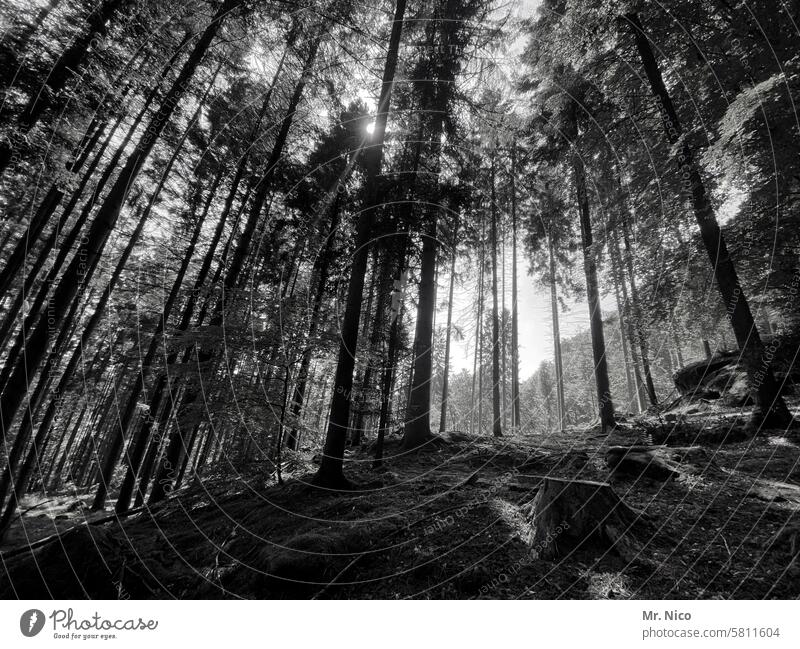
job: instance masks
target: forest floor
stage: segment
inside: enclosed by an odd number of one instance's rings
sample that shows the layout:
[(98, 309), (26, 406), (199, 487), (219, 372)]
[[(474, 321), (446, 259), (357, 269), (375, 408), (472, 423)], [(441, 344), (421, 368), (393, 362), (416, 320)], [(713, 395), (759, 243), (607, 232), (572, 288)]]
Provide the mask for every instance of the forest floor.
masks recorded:
[[(734, 414), (700, 412), (694, 417), (681, 414), (623, 424), (608, 437), (595, 430), (568, 430), (553, 436), (487, 438), (452, 432), (421, 452), (391, 457), (399, 446), (396, 436), (389, 440), (385, 467), (373, 470), (370, 448), (347, 452), (346, 473), (360, 488), (348, 493), (323, 492), (307, 484), (315, 468), (310, 457), (296, 453), (286, 460), (283, 486), (266, 480), (264, 466), (230, 476), (210, 476), (187, 485), (163, 503), (118, 520), (106, 512), (88, 514), (89, 494), (61, 494), (22, 515), (3, 548), (0, 597), (355, 598), (799, 598), (800, 445), (782, 434), (768, 431), (748, 439)], [(588, 546), (554, 561), (537, 558), (530, 545), (530, 504), (544, 476), (608, 482), (625, 503), (645, 513), (654, 530), (635, 557), (622, 558), (611, 548)], [(611, 476), (604, 455), (610, 445), (650, 443), (681, 475), (668, 481)], [(57, 531), (61, 536), (33, 542)]]

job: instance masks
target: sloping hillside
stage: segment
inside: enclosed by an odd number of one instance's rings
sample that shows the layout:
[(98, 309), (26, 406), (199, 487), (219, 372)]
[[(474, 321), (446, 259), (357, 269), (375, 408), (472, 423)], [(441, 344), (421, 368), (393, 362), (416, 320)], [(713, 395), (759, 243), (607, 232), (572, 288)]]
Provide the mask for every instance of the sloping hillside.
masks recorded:
[[(87, 597), (421, 598), (751, 598), (800, 596), (797, 559), (800, 518), (800, 446), (778, 434), (729, 443), (719, 433), (720, 417), (693, 421), (682, 420), (682, 434), (665, 445), (644, 447), (652, 465), (665, 463), (679, 474), (667, 481), (610, 471), (606, 458), (610, 447), (647, 443), (665, 431), (653, 421), (624, 425), (607, 438), (596, 432), (572, 430), (548, 438), (492, 439), (451, 433), (421, 452), (390, 458), (382, 469), (374, 469), (367, 450), (351, 454), (348, 464), (360, 490), (347, 493), (324, 492), (306, 485), (314, 465), (298, 454), (287, 460), (285, 485), (266, 484), (260, 467), (247, 474), (198, 480), (157, 507), (121, 519), (95, 514), (91, 525), (79, 524), (85, 515), (72, 498), (61, 497), (61, 510), (27, 514), (16, 524), (3, 555), (2, 597)], [(552, 560), (538, 559), (531, 545), (531, 503), (544, 477), (609, 482), (624, 502), (642, 513), (652, 531), (634, 557), (594, 538)], [(61, 535), (34, 542), (32, 550), (8, 547), (20, 543), (26, 528), (41, 536), (60, 524)], [(716, 432), (699, 433), (701, 423), (715, 422)], [(686, 439), (693, 427), (695, 440)]]

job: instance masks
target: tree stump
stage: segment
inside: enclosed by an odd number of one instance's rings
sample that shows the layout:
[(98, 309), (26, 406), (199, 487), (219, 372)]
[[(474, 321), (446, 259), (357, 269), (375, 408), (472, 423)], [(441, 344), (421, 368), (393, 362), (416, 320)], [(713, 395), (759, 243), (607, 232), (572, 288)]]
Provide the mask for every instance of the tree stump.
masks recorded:
[(607, 483), (551, 478), (544, 478), (542, 486), (531, 504), (529, 517), (532, 526), (531, 543), (534, 551), (539, 558), (552, 560), (560, 558), (574, 550), (599, 552), (612, 549), (625, 559), (630, 561), (638, 557), (642, 547), (641, 538), (646, 537), (650, 527), (643, 518), (643, 514), (624, 503)]
[(653, 449), (645, 446), (612, 446), (607, 449), (605, 458), (607, 465), (612, 469), (612, 475), (617, 476), (645, 477), (664, 482), (679, 477), (680, 473), (671, 468), (665, 461), (657, 456)]

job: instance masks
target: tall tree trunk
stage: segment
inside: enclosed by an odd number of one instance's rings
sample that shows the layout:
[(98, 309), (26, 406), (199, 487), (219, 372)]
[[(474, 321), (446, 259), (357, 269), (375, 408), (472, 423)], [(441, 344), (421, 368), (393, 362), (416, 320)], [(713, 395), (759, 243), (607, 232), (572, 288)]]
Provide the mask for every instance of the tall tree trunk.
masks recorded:
[(363, 373), (357, 381), (358, 389), (354, 397), (357, 404), (356, 410), (353, 414), (350, 435), (350, 446), (360, 446), (362, 438), (363, 412), (366, 405), (366, 396), (367, 386), (371, 378), (371, 356), (373, 352), (372, 339), (370, 333), (376, 329), (373, 313), (373, 304), (377, 304), (376, 291), (379, 281), (379, 271), (378, 267), (379, 255), (378, 245), (372, 247), (371, 276), (365, 308), (362, 326), (361, 338), (367, 338), (370, 344), (367, 356), (367, 362)]
[[(614, 287), (620, 331), (623, 359), (625, 367), (626, 385), (629, 405), (635, 403), (639, 406), (639, 394), (637, 390), (637, 386), (634, 382), (631, 365), (628, 340), (627, 319), (625, 312), (625, 306), (622, 299), (620, 286), (624, 279), (621, 275), (617, 262), (617, 258), (612, 249), (616, 242), (609, 242), (609, 250), (612, 263), (612, 279)], [(641, 412), (641, 407), (637, 409)]]
[(494, 437), (502, 436), (502, 417), (500, 399), (500, 340), (498, 306), (498, 287), (497, 230), (496, 177), (496, 162), (494, 153), (492, 153), (491, 166), (491, 213), (490, 244), (492, 259), (492, 285), (491, 289), (493, 302), (492, 315), (492, 401), (493, 423), (492, 428)]
[(473, 367), (471, 398), (472, 407), (470, 416), (471, 424), (471, 433), (475, 433), (474, 419), (476, 399), (476, 380), (478, 384), (477, 394), (478, 420), (478, 430), (482, 425), (482, 345), (483, 323), (485, 256), (485, 227), (482, 210), (478, 209), (481, 216), (480, 251), (479, 272), (478, 270), (476, 337)]
[(511, 181), (510, 185), (511, 197), (512, 243), (512, 311), (511, 316), (512, 320), (511, 327), (511, 365), (512, 377), (511, 381), (512, 399), (512, 426), (515, 430), (521, 428), (521, 414), (519, 372), (519, 340), (518, 307), (517, 246), (517, 210), (516, 187), (517, 155), (516, 142), (512, 145), (511, 164)]
[(548, 239), (550, 286), (553, 337), (554, 345), (554, 362), (556, 377), (557, 410), (559, 431), (563, 431), (565, 422), (565, 408), (563, 367), (560, 330), (556, 275), (556, 268), (554, 252), (553, 228), (551, 223)]
[(433, 318), (435, 307), (435, 282), (437, 247), (437, 224), (438, 208), (434, 207), (425, 215), (426, 227), (422, 235), (422, 245), (419, 292), (413, 355), (413, 368), (411, 392), (407, 405), (402, 448), (406, 450), (415, 449), (424, 444), (432, 438), (430, 420), (433, 332)]
[(383, 460), (383, 448), (390, 415), (392, 399), (392, 390), (397, 369), (397, 359), (400, 340), (400, 331), (401, 315), (405, 289), (406, 265), (406, 258), (409, 236), (407, 232), (401, 230), (398, 235), (399, 246), (391, 248), (395, 253), (395, 269), (396, 277), (391, 297), (390, 320), (387, 349), (381, 384), (381, 404), (376, 445), (374, 467), (381, 467)]
[[(709, 199), (690, 145), (687, 141), (682, 144), (679, 160), (680, 171), (688, 174), (694, 212), (700, 231), (701, 238), (711, 261), (716, 280), (736, 338), (748, 376), (751, 388), (755, 393), (756, 408), (753, 423), (758, 426), (782, 428), (790, 426), (793, 418), (781, 396), (768, 359), (765, 355), (765, 349)], [(638, 14), (632, 13), (625, 16), (635, 40), (637, 49), (653, 94), (662, 108), (666, 135), (671, 145), (680, 144), (683, 135), (682, 126), (663, 80), (662, 74)]]
[(73, 406), (68, 408), (66, 417), (62, 416), (60, 423), (61, 432), (58, 436), (48, 435), (47, 439), (56, 438), (55, 444), (49, 463), (42, 458), (42, 467), (37, 481), (31, 487), (31, 492), (40, 489), (45, 491), (50, 483), (50, 478), (52, 471), (61, 455), (61, 449), (67, 437), (67, 433), (78, 411), (77, 407)]
[(440, 418), (439, 427), (439, 432), (446, 431), (448, 398), (449, 378), (452, 326), (453, 303), (455, 283), (455, 268), (456, 264), (459, 226), (459, 221), (456, 219), (452, 234), (452, 246), (449, 283), (445, 347)]
[(622, 294), (625, 329), (633, 370), (637, 404), (640, 412), (646, 411), (647, 395), (640, 368), (639, 354), (637, 348), (631, 307), (619, 243), (616, 231), (612, 231), (610, 238), (610, 248), (612, 263), (617, 270), (620, 280), (619, 284)]
[(377, 182), (382, 168), (384, 142), (407, 0), (397, 0), (383, 76), (372, 140), (365, 157), (366, 172), (365, 203), (359, 215), (356, 228), (355, 249), (348, 288), (345, 311), (341, 326), (340, 341), (328, 428), (320, 466), (313, 483), (324, 488), (349, 488), (350, 484), (343, 475), (343, 460), (350, 409), (350, 396), (353, 385), (353, 374), (363, 291), (367, 266), (369, 242), (373, 229), (374, 211), (378, 194)]
[[(368, 429), (370, 425), (363, 423), (363, 410), (367, 404), (371, 403), (370, 397), (375, 391), (373, 376), (384, 360), (381, 352), (380, 345), (386, 330), (386, 318), (390, 305), (391, 296), (387, 289), (391, 282), (392, 271), (391, 256), (391, 251), (384, 247), (380, 256), (380, 264), (376, 258), (377, 283), (376, 287), (375, 306), (369, 338), (370, 351), (362, 385), (361, 411), (357, 420), (356, 428)], [(380, 417), (380, 405), (377, 412)], [(370, 417), (375, 413), (370, 412)], [(397, 234), (396, 228), (393, 234)], [(376, 391), (380, 392), (379, 386)]]
[(575, 152), (572, 157), (573, 172), (580, 218), (583, 255), (590, 320), (590, 324), (598, 407), (601, 426), (603, 430), (615, 427), (613, 402), (611, 397), (601, 310), (600, 304), (595, 252), (594, 248), (584, 165), (579, 153)]
[[(624, 257), (630, 283), (631, 292), (630, 296), (633, 309), (633, 315), (637, 341), (641, 355), (641, 359), (648, 399), (652, 406), (656, 406), (658, 402), (652, 377), (649, 360), (649, 348), (643, 322), (643, 318), (635, 276), (632, 257), (633, 256), (627, 223), (625, 219), (621, 219), (625, 252)], [(622, 278), (624, 282), (624, 272)]]
[(508, 404), (508, 322), (506, 304), (506, 238), (505, 226), (501, 220), (499, 224), (500, 246), (500, 330), (501, 380), (501, 398), (502, 430), (508, 430), (509, 409)]
[(60, 486), (61, 472), (64, 463), (69, 455), (80, 424), (86, 411), (86, 402), (84, 401), (80, 408), (75, 408), (72, 414), (78, 417), (71, 417), (63, 426), (62, 434), (54, 453), (51, 463), (46, 476), (42, 484), (43, 489), (57, 490)]
[(540, 385), (539, 387), (546, 405), (547, 421), (547, 431), (552, 430), (552, 390), (548, 389), (545, 380), (545, 376), (544, 372), (540, 372), (539, 380)]

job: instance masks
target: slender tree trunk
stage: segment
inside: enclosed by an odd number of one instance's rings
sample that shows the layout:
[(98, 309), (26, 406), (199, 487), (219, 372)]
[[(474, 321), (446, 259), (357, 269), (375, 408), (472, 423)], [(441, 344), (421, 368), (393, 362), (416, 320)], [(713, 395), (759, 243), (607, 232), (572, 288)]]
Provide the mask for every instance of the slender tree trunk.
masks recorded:
[(400, 341), (400, 327), (402, 307), (404, 297), (406, 269), (406, 258), (409, 234), (402, 230), (397, 237), (401, 244), (397, 247), (396, 258), (396, 277), (391, 298), (390, 320), (385, 365), (383, 370), (381, 390), (381, 404), (376, 444), (375, 459), (373, 466), (377, 468), (382, 465), (385, 436), (389, 423), (392, 399), (392, 390), (397, 369), (397, 358)]
[(640, 368), (639, 355), (636, 343), (636, 337), (632, 320), (631, 307), (622, 259), (622, 257), (616, 232), (612, 230), (610, 240), (610, 247), (612, 263), (615, 267), (620, 278), (619, 284), (622, 294), (624, 320), (629, 352), (630, 352), (636, 390), (636, 398), (639, 411), (646, 411), (647, 395)]
[(42, 489), (56, 490), (60, 481), (60, 468), (70, 453), (75, 433), (78, 430), (75, 424), (81, 420), (85, 411), (85, 402), (80, 409), (74, 407), (67, 422), (62, 422), (63, 429), (56, 447), (53, 454), (47, 473), (42, 482)]
[(52, 491), (59, 489), (62, 483), (62, 474), (64, 466), (70, 457), (73, 446), (78, 435), (82, 428), (83, 421), (87, 412), (88, 402), (84, 401), (82, 408), (77, 420), (72, 426), (67, 443), (55, 468), (52, 472), (52, 480), (49, 484)]
[[(202, 423), (197, 423), (193, 428), (192, 432), (186, 445), (180, 465), (180, 469), (177, 475), (174, 488), (178, 489), (182, 483), (187, 468), (190, 461), (195, 442), (198, 437)], [(242, 460), (247, 461), (247, 453)], [(250, 440), (248, 437), (248, 443)]]
[(384, 142), (406, 6), (406, 0), (397, 0), (372, 138), (373, 142), (366, 151), (366, 187), (365, 204), (359, 215), (356, 230), (355, 249), (348, 288), (346, 305), (341, 327), (340, 342), (328, 428), (320, 466), (313, 483), (324, 488), (349, 488), (350, 484), (343, 475), (343, 460), (350, 409), (350, 397), (353, 385), (353, 376), (362, 298), (367, 265), (369, 242), (373, 229), (374, 211), (378, 193), (377, 183), (382, 167)]
[(471, 434), (475, 433), (474, 419), (476, 399), (476, 379), (479, 383), (477, 396), (478, 402), (478, 428), (482, 427), (482, 345), (484, 290), (485, 252), (485, 228), (481, 212), (480, 255), (477, 292), (478, 292), (477, 305), (476, 338), (473, 367), (471, 401), (472, 406), (470, 418), (471, 422)]
[[(738, 343), (751, 386), (755, 393), (756, 409), (753, 423), (759, 426), (782, 428), (790, 426), (793, 418), (781, 396), (768, 359), (765, 355), (765, 349), (712, 207), (707, 196), (706, 189), (689, 143), (683, 142), (679, 159), (681, 173), (687, 172), (694, 212), (700, 231), (700, 235), (710, 259), (719, 289)], [(656, 58), (638, 15), (634, 13), (625, 16), (635, 40), (636, 46), (653, 94), (662, 108), (666, 135), (671, 145), (679, 144), (683, 135), (681, 124), (666, 87)]]
[(356, 398), (357, 408), (354, 414), (350, 437), (351, 446), (360, 446), (362, 438), (363, 414), (367, 399), (366, 395), (368, 383), (371, 379), (371, 357), (373, 350), (370, 332), (375, 329), (369, 325), (374, 324), (373, 306), (376, 302), (376, 291), (379, 276), (378, 263), (379, 258), (378, 247), (374, 246), (372, 250), (371, 276), (365, 308), (361, 334), (361, 338), (367, 338), (370, 343), (366, 366), (357, 384), (359, 387)]
[(625, 368), (626, 384), (629, 404), (635, 403), (639, 404), (639, 396), (636, 384), (635, 386), (631, 366), (631, 361), (627, 336), (627, 320), (620, 290), (621, 279), (623, 282), (625, 277), (621, 277), (620, 270), (617, 263), (617, 259), (612, 250), (616, 242), (609, 242), (609, 249), (612, 262), (612, 276), (617, 306), (617, 310), (620, 329), (621, 343)]
[(492, 389), (493, 435), (497, 437), (502, 436), (502, 416), (500, 404), (500, 344), (498, 306), (498, 281), (497, 272), (498, 268), (497, 251), (497, 213), (495, 177), (496, 169), (496, 162), (493, 152), (491, 163), (491, 213), (490, 244), (492, 259), (492, 285), (491, 289), (493, 302), (492, 317)]
[[(157, 425), (158, 435), (144, 438), (141, 447), (142, 456), (138, 473), (138, 484), (131, 483), (131, 493), (126, 495), (127, 503), (122, 497), (122, 490), (115, 506), (115, 511), (120, 513), (128, 510), (134, 487), (136, 488), (134, 507), (138, 507), (144, 504), (151, 478), (159, 452), (162, 447), (163, 437), (159, 431), (168, 432), (170, 425), (178, 425), (169, 418), (173, 413), (168, 399), (159, 412), (153, 415), (153, 420)], [(122, 487), (125, 487), (131, 468), (129, 464)], [(174, 398), (180, 398), (180, 389)], [(133, 473), (134, 481), (136, 480), (137, 474)], [(151, 420), (149, 416), (145, 423)]]
[(565, 416), (564, 381), (558, 304), (556, 274), (556, 269), (553, 238), (551, 225), (548, 237), (549, 261), (550, 289), (554, 351), (554, 363), (556, 375), (556, 386), (557, 408), (559, 431), (564, 430)]
[(644, 328), (643, 319), (636, 282), (632, 258), (632, 251), (627, 223), (624, 219), (621, 219), (625, 252), (624, 256), (630, 282), (631, 298), (636, 336), (640, 352), (648, 399), (652, 406), (657, 406), (658, 402), (652, 377), (649, 360), (649, 350), (646, 335)]
[(67, 433), (77, 413), (77, 408), (73, 406), (68, 411), (66, 418), (61, 417), (61, 432), (58, 436), (49, 435), (46, 439), (56, 438), (55, 445), (49, 463), (43, 457), (41, 463), (41, 468), (37, 482), (33, 483), (30, 491), (41, 490), (46, 490), (50, 480), (50, 476), (55, 465), (61, 454), (61, 449), (67, 436)]
[(598, 281), (587, 190), (584, 165), (580, 156), (576, 151), (573, 155), (573, 171), (579, 209), (587, 293), (587, 299), (589, 306), (590, 323), (598, 406), (601, 426), (604, 430), (615, 427), (614, 410), (610, 390), (602, 316), (600, 308)]
[(552, 390), (549, 390), (545, 382), (544, 374), (543, 371), (540, 375), (540, 390), (546, 405), (547, 421), (547, 431), (552, 430)]
[(445, 349), (442, 388), (441, 407), (439, 427), (439, 432), (446, 431), (448, 398), (449, 376), (452, 327), (453, 303), (455, 283), (455, 270), (457, 255), (457, 250), (459, 226), (459, 221), (455, 222), (452, 235), (453, 239), (451, 257), (447, 314)]
[(508, 327), (506, 303), (506, 236), (505, 227), (501, 219), (499, 225), (500, 247), (500, 332), (501, 378), (501, 398), (502, 430), (507, 430), (509, 417), (508, 398), (508, 346), (507, 342), (508, 334)]
[(215, 442), (216, 438), (215, 432), (213, 426), (208, 426), (205, 438), (201, 449), (195, 461), (192, 472), (193, 476), (197, 476), (200, 471), (205, 465), (212, 446)]
[(517, 240), (517, 209), (516, 188), (517, 156), (516, 142), (512, 145), (511, 166), (511, 183), (510, 187), (511, 195), (512, 243), (512, 296), (511, 331), (512, 407), (512, 427), (517, 430), (521, 427), (521, 414), (519, 372), (519, 336), (518, 313)]
[[(391, 252), (384, 247), (380, 258), (381, 262), (379, 266), (375, 300), (376, 304), (374, 311), (369, 339), (370, 351), (362, 385), (362, 409), (371, 402), (370, 397), (375, 391), (373, 376), (379, 368), (383, 360), (380, 345), (386, 329), (386, 316), (390, 306), (390, 293), (386, 290), (390, 284), (392, 271)], [(371, 426), (363, 424), (363, 414), (359, 414), (356, 427), (366, 430)], [(380, 406), (378, 406), (378, 415), (380, 418)], [(380, 387), (376, 389), (380, 394)], [(397, 235), (397, 229), (393, 233)]]

